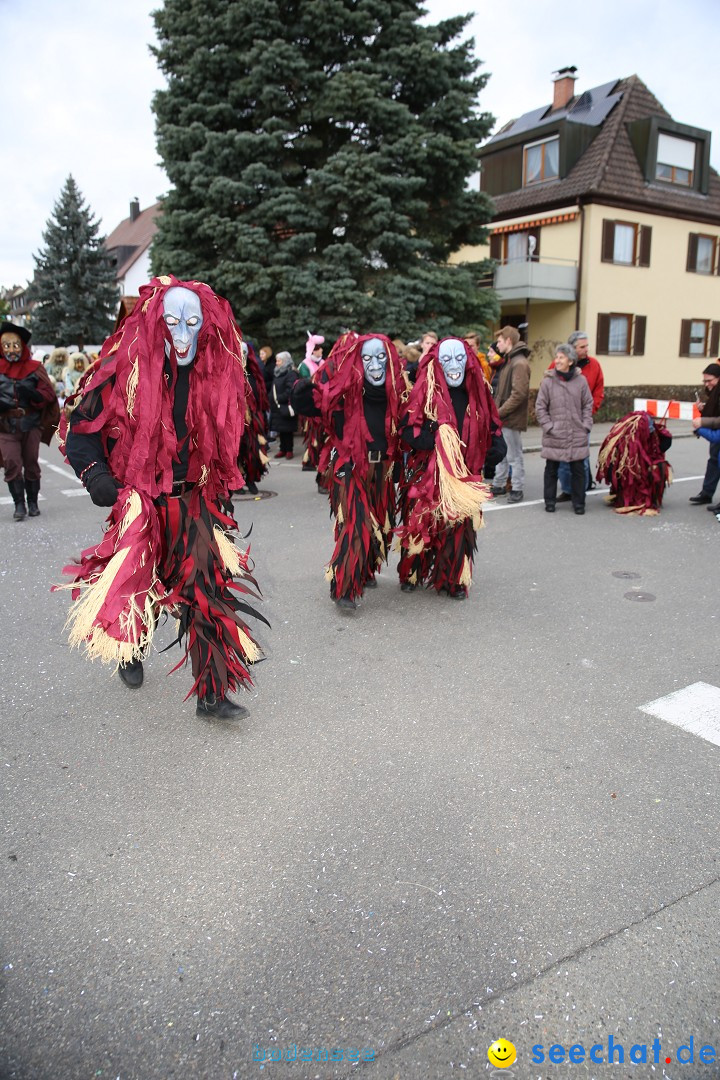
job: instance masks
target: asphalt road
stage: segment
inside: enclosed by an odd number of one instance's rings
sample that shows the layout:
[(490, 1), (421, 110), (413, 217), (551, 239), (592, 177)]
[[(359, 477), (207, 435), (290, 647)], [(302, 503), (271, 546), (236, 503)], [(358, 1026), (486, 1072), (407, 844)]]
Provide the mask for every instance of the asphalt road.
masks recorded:
[[(430, 1078), (499, 1075), (527, 1080), (560, 1076), (718, 1078), (720, 1067), (698, 1056), (709, 1045), (720, 1055), (718, 745), (640, 710), (643, 704), (701, 681), (717, 688), (719, 523), (687, 499), (699, 490), (708, 445), (677, 438), (669, 454), (676, 476), (659, 518), (621, 518), (593, 492), (583, 519), (562, 504), (552, 518), (542, 510), (540, 456), (527, 454), (526, 502), (512, 508), (499, 499), (480, 534), (473, 589), (467, 602), (399, 590), (394, 560), (353, 616), (332, 606), (322, 571), (333, 546), (327, 503), (296, 461), (275, 465), (264, 487), (277, 497), (238, 503), (238, 519), (249, 537), (271, 629), (257, 628), (268, 659), (256, 667), (250, 718), (236, 726), (196, 720), (187, 671), (168, 676), (177, 652), (151, 655), (142, 691), (129, 692), (112, 673), (69, 649), (63, 631), (69, 597), (48, 591), (66, 563), (99, 535), (103, 512), (92, 505), (54, 449), (44, 451), (42, 517), (15, 524), (8, 505), (0, 505), (3, 663), (0, 719), (3, 816), (1, 917), (0, 1078), (30, 1080), (298, 1077)], [(489, 1063), (488, 1046), (501, 1036), (515, 1045), (518, 1060), (501, 1071)], [(168, 626), (155, 636), (158, 650), (172, 639)]]

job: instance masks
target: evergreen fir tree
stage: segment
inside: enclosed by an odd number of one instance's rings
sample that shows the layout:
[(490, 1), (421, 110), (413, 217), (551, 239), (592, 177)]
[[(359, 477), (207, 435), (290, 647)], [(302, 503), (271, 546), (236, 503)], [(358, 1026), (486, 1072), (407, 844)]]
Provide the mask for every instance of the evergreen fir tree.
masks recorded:
[(469, 40), (456, 43), (469, 19), (457, 16), (432, 27), (419, 23), (424, 10), (417, 0), (216, 0), (166, 0), (154, 16), (159, 44), (155, 52), (169, 85), (154, 98), (159, 151), (171, 183), (153, 246), (154, 271), (204, 279), (229, 299), (246, 334), (296, 348), (308, 329), (321, 330), (331, 339), (346, 327), (408, 336), (429, 327), (443, 334), (478, 326), (497, 313), (494, 296), (476, 288), (485, 264), (448, 265), (447, 258), (464, 244), (479, 244), (491, 211), (487, 197), (466, 185), (477, 166), (476, 149), (489, 132), (492, 118), (477, 111), (477, 98), (486, 81)]
[(99, 225), (86, 205), (73, 177), (69, 175), (43, 234), (45, 246), (34, 258), (36, 265), (34, 279), (28, 292), (29, 298), (37, 302), (32, 314), (32, 331), (35, 339), (59, 344), (76, 343), (81, 350), (85, 343), (100, 343), (112, 332), (119, 295), (112, 262), (104, 247), (105, 238), (97, 236)]

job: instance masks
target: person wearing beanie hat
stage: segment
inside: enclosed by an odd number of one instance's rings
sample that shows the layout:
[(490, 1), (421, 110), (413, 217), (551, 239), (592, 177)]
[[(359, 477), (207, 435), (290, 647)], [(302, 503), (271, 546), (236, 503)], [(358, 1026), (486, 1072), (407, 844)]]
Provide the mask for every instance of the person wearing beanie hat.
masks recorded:
[(38, 504), (41, 472), (39, 461), (40, 442), (50, 443), (59, 419), (59, 407), (54, 387), (42, 363), (33, 359), (29, 350), (30, 330), (4, 320), (0, 325), (0, 462), (4, 467), (5, 479), (14, 503), (13, 521), (22, 521), (28, 513), (32, 518), (40, 515)]
[[(693, 426), (696, 431), (701, 427), (708, 429), (720, 428), (720, 359), (707, 365), (702, 374), (703, 387), (707, 398), (705, 402), (698, 405), (703, 417), (693, 419)], [(689, 500), (692, 505), (706, 505), (709, 510), (716, 512), (720, 509), (720, 504), (713, 506), (713, 499), (717, 485), (720, 480), (720, 443), (710, 443), (708, 460), (701, 491)]]

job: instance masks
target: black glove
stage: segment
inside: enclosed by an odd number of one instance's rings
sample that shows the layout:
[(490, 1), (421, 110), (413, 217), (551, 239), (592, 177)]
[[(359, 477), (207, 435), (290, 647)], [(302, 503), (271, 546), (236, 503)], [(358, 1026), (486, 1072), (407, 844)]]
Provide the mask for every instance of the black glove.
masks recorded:
[(487, 468), (494, 468), (507, 456), (507, 447), (504, 439), (501, 433), (492, 433), (492, 441), (490, 449), (487, 451), (485, 461), (485, 476), (489, 478)]
[(0, 375), (0, 411), (6, 411), (17, 407), (17, 403), (14, 396), (13, 384), (15, 380), (11, 380), (8, 376)]
[(90, 479), (86, 481), (86, 488), (94, 504), (103, 507), (108, 507), (114, 505), (118, 498), (118, 491), (120, 486), (108, 472), (103, 471), (93, 474)]
[(16, 384), (18, 401), (21, 407), (25, 408), (42, 400), (42, 396), (37, 393), (37, 374), (31, 374), (21, 380), (17, 380)]

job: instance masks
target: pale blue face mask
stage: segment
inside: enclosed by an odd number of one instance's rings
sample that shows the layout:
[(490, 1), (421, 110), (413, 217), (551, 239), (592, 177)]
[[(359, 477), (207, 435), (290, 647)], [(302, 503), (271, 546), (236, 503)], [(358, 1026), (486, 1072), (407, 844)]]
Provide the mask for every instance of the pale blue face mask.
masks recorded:
[(184, 367), (192, 363), (196, 354), (199, 331), (203, 323), (203, 315), (199, 298), (195, 292), (184, 287), (173, 287), (165, 294), (163, 308), (163, 319), (170, 333), (177, 360), (178, 366)]
[(372, 338), (363, 343), (361, 356), (364, 369), (365, 380), (372, 386), (383, 386), (386, 380), (387, 353), (385, 344), (378, 338)]
[(458, 339), (450, 338), (441, 342), (438, 353), (439, 362), (443, 370), (448, 386), (452, 388), (461, 386), (464, 380), (467, 361), (467, 356), (464, 343)]

